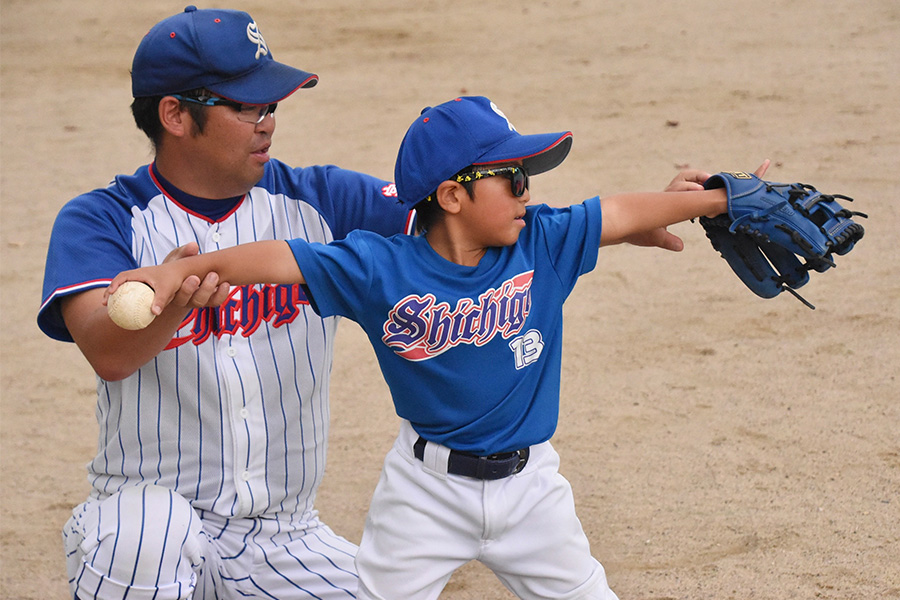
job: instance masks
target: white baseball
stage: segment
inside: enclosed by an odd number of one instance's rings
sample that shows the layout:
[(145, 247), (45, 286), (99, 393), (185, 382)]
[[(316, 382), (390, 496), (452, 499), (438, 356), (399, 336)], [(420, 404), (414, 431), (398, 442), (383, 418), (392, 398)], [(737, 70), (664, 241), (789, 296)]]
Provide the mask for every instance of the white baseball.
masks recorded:
[(154, 290), (145, 283), (138, 281), (127, 281), (118, 287), (114, 293), (108, 298), (107, 304), (109, 317), (121, 328), (129, 330), (137, 330), (145, 328), (154, 320), (155, 316), (151, 311), (152, 302), (154, 298)]

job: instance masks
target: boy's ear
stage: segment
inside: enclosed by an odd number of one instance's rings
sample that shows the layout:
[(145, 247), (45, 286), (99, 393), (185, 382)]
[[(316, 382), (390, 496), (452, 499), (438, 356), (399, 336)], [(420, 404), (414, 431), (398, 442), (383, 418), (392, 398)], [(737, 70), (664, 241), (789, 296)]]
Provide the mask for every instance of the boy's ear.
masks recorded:
[(158, 111), (159, 119), (162, 126), (166, 131), (173, 135), (180, 137), (186, 135), (190, 130), (190, 119), (188, 111), (181, 110), (181, 104), (178, 99), (171, 96), (165, 96), (160, 101)]
[(436, 200), (440, 205), (444, 212), (451, 214), (456, 214), (460, 211), (463, 198), (468, 199), (468, 194), (463, 186), (457, 182), (448, 180), (441, 183), (436, 192)]

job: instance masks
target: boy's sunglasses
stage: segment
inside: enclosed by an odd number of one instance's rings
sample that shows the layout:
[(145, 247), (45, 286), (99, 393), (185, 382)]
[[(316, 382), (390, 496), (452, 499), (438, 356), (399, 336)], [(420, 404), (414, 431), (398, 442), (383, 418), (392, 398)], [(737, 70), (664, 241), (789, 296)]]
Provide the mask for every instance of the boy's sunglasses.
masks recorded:
[(194, 97), (177, 94), (171, 94), (176, 99), (206, 106), (226, 106), (235, 110), (239, 120), (249, 123), (258, 124), (269, 114), (273, 115), (277, 107), (277, 103), (265, 105), (245, 104), (240, 103), (214, 96), (206, 96)]
[(529, 178), (527, 173), (523, 167), (516, 166), (488, 169), (481, 169), (459, 173), (455, 176), (455, 180), (459, 183), (475, 181), (479, 179), (496, 176), (502, 176), (510, 180), (511, 192), (514, 197), (521, 197), (529, 187)]

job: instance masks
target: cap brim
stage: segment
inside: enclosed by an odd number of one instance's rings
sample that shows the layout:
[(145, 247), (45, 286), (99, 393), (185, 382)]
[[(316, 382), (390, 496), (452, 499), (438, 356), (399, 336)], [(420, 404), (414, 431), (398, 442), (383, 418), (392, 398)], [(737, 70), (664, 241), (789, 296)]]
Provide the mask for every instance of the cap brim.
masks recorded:
[(572, 146), (573, 136), (571, 132), (562, 132), (558, 133), (525, 135), (518, 135), (509, 138), (496, 146), (482, 156), (473, 165), (486, 165), (511, 162), (522, 162), (529, 175), (536, 175), (550, 170), (561, 164), (568, 154)]
[(270, 104), (278, 102), (286, 98), (299, 89), (314, 87), (318, 81), (318, 76), (275, 61), (269, 60), (261, 64), (259, 68), (240, 77), (206, 86), (208, 90), (218, 95), (233, 101), (248, 104)]

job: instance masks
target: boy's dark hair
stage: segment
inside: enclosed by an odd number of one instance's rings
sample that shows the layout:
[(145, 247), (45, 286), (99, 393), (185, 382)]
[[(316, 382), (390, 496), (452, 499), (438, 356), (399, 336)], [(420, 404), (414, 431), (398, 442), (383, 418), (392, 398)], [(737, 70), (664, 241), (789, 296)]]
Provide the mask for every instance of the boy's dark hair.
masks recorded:
[[(156, 149), (161, 138), (163, 129), (159, 119), (159, 103), (164, 96), (147, 97), (135, 98), (131, 106), (132, 113), (137, 127), (146, 134)], [(180, 100), (180, 106), (182, 110), (187, 110), (198, 127), (199, 134), (203, 132), (207, 118), (205, 106), (191, 102)], [(203, 88), (184, 92), (178, 94), (189, 97), (196, 97), (210, 93)]]
[[(430, 226), (437, 222), (443, 216), (443, 210), (436, 199), (436, 190), (425, 199), (421, 201), (414, 206), (416, 213), (416, 234), (422, 234), (428, 230)], [(474, 199), (474, 188), (475, 180), (459, 182), (464, 188), (471, 199)], [(475, 170), (475, 166), (469, 166), (459, 171), (457, 175), (463, 173), (470, 171)], [(456, 174), (448, 180), (456, 181)]]

